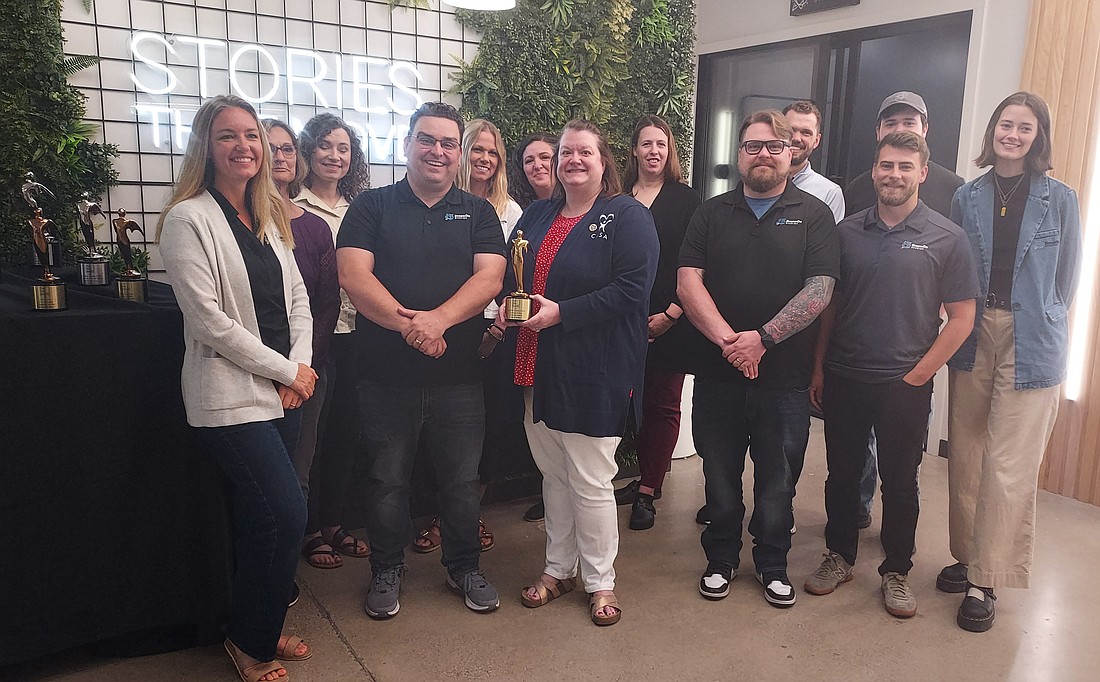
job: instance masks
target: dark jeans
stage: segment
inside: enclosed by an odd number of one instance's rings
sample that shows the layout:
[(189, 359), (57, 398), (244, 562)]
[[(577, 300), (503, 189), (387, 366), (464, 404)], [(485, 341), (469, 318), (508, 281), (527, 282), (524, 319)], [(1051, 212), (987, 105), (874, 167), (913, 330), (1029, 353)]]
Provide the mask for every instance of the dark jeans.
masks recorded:
[(310, 483), (310, 517), (306, 528), (310, 534), (318, 532), (322, 526), (329, 527), (342, 526), (346, 516), (345, 501), (350, 482), (356, 479), (356, 457), (362, 450), (360, 443), (360, 426), (356, 383), (358, 375), (358, 350), (354, 332), (333, 335), (327, 372), (328, 383), (318, 427), (318, 447)]
[(195, 429), (202, 444), (218, 463), (228, 482), (235, 565), (232, 587), (232, 605), (225, 635), (246, 654), (261, 661), (273, 660), (286, 613), (306, 519), (306, 505), (288, 450), (297, 440), (300, 410), (290, 410), (283, 419), (221, 427)]
[(792, 503), (794, 484), (802, 467), (809, 434), (809, 390), (760, 388), (750, 383), (726, 382), (697, 378), (695, 382), (692, 419), (694, 442), (703, 462), (706, 498), (712, 521), (702, 533), (701, 542), (709, 562), (736, 568), (739, 564), (743, 520), (745, 512), (742, 485), (746, 449), (754, 464), (754, 508), (748, 528), (754, 539), (753, 557), (756, 570), (761, 573), (786, 569), (791, 540), (790, 530), (793, 524)]
[(643, 419), (635, 442), (641, 476), (641, 485), (657, 489), (661, 488), (679, 436), (681, 411), (680, 406), (685, 375), (665, 372), (649, 365), (645, 373), (643, 396)]
[(850, 564), (855, 564), (858, 546), (858, 517), (860, 513), (860, 482), (865, 466), (869, 432), (873, 428), (877, 437), (878, 470), (882, 483), (882, 508), (881, 541), (886, 556), (878, 571), (907, 574), (911, 567), (915, 533), (919, 512), (917, 474), (923, 451), (923, 441), (930, 409), (933, 381), (916, 388), (899, 379), (888, 383), (874, 384), (853, 381), (826, 370), (824, 390), (824, 408), (828, 471), (825, 492), (827, 517), (826, 544), (829, 549), (839, 554)]
[(479, 529), (480, 498), (478, 467), (482, 451), (485, 416), (482, 383), (432, 387), (388, 386), (361, 380), (359, 387), (364, 446), (368, 460), (367, 490), (368, 500), (367, 528), (371, 549), (370, 562), (375, 573), (393, 568), (403, 563), (404, 549), (412, 537), (409, 513), (409, 485), (418, 444), (423, 435), (435, 469), (441, 513), (442, 562), (453, 577), (477, 568), (480, 552)]

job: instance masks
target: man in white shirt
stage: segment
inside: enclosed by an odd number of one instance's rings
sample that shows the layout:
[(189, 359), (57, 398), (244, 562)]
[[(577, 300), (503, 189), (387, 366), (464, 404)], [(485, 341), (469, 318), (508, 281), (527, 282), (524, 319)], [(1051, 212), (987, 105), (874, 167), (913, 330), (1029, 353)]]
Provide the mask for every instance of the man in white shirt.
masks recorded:
[(813, 102), (801, 99), (787, 106), (782, 110), (794, 132), (791, 142), (792, 157), (790, 172), (790, 178), (798, 188), (816, 197), (828, 205), (838, 224), (845, 216), (845, 206), (843, 192), (839, 186), (811, 168), (809, 157), (821, 143), (821, 112)]

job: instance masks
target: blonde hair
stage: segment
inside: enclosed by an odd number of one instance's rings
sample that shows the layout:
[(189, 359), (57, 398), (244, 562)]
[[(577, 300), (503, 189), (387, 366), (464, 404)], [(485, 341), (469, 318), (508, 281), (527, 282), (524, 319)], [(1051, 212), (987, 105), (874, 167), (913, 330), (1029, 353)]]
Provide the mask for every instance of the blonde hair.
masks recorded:
[(274, 225), (279, 235), (287, 246), (293, 248), (294, 240), (283, 201), (273, 181), (270, 148), (267, 134), (252, 105), (242, 98), (231, 95), (222, 95), (213, 98), (202, 105), (197, 112), (193, 121), (191, 134), (173, 194), (163, 209), (157, 222), (156, 237), (158, 241), (164, 226), (165, 216), (177, 204), (200, 195), (214, 185), (216, 177), (210, 151), (213, 123), (218, 114), (232, 107), (244, 110), (256, 121), (262, 155), (259, 172), (247, 182), (245, 197), (254, 225), (255, 235), (262, 241), (267, 241), (267, 226)]
[(508, 192), (507, 169), (507, 157), (501, 133), (495, 125), (487, 120), (478, 118), (472, 120), (466, 124), (462, 140), (462, 158), (456, 184), (460, 189), (470, 191), (471, 173), (470, 153), (482, 132), (487, 131), (493, 135), (496, 151), (498, 155), (498, 164), (493, 177), (490, 181), (487, 199), (493, 206), (499, 217), (503, 219), (510, 197)]

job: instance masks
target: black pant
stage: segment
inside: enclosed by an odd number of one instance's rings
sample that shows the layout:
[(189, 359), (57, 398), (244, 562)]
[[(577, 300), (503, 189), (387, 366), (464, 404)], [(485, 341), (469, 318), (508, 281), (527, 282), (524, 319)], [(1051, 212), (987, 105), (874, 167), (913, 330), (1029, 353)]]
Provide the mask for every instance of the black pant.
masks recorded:
[(354, 333), (333, 334), (327, 371), (328, 386), (319, 422), (315, 460), (310, 479), (309, 518), (306, 531), (311, 534), (320, 530), (321, 526), (329, 527), (342, 526), (348, 517), (345, 502), (350, 484), (358, 483), (362, 474), (358, 460), (361, 450), (357, 385), (359, 370), (359, 351)]
[(852, 380), (826, 370), (824, 408), (828, 471), (825, 492), (827, 517), (826, 544), (829, 549), (839, 554), (850, 564), (855, 564), (858, 546), (858, 518), (860, 511), (860, 481), (865, 462), (869, 432), (874, 427), (878, 442), (878, 464), (882, 485), (882, 512), (881, 541), (886, 555), (878, 573), (894, 572), (906, 575), (911, 567), (915, 533), (919, 512), (917, 472), (923, 453), (923, 441), (930, 409), (933, 381), (916, 388), (899, 379), (888, 383), (872, 384)]

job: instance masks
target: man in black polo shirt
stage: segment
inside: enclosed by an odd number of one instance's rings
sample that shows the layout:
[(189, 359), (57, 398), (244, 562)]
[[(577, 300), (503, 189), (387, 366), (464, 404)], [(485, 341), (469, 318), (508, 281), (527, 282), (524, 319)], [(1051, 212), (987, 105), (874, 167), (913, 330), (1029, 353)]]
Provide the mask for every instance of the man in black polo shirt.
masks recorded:
[[(832, 306), (822, 318), (826, 333), (831, 329), (824, 364), (824, 408), (828, 474), (825, 491), (827, 516), (825, 559), (804, 585), (807, 592), (818, 595), (831, 593), (838, 585), (851, 579), (858, 546), (859, 485), (870, 429), (876, 430), (883, 497), (881, 540), (886, 557), (879, 567), (885, 610), (901, 619), (915, 615), (917, 602), (908, 585), (919, 506), (917, 478), (936, 371), (951, 357), (973, 329), (979, 287), (968, 241), (962, 230), (918, 199), (918, 187), (927, 174), (928, 147), (923, 137), (911, 132), (893, 132), (879, 142), (872, 175), (878, 198), (876, 206), (846, 218), (838, 227), (841, 243), (841, 277)], [(940, 330), (940, 304), (947, 312), (947, 324)]]
[(693, 399), (693, 437), (704, 466), (707, 506), (712, 521), (700, 538), (709, 563), (699, 582), (699, 593), (712, 600), (725, 597), (738, 567), (745, 507), (741, 482), (747, 448), (754, 463), (754, 510), (748, 528), (754, 539), (753, 560), (767, 602), (779, 607), (791, 606), (796, 599), (786, 571), (791, 540), (793, 487), (802, 466), (809, 433), (808, 385), (811, 373), (814, 320), (828, 303), (839, 270), (838, 244), (833, 216), (827, 205), (789, 183), (791, 125), (779, 111), (756, 112), (741, 124), (737, 167), (743, 180), (734, 190), (705, 202), (694, 214), (680, 252), (677, 291), (688, 318), (709, 342), (699, 356)]
[[(881, 104), (876, 125), (876, 138), (880, 141), (889, 133), (897, 131), (910, 131), (926, 138), (929, 128), (928, 109), (921, 95), (907, 91), (898, 91), (886, 97)], [(963, 183), (962, 177), (929, 159), (927, 174), (920, 188), (920, 200), (933, 210), (944, 216), (950, 215), (951, 203), (955, 192)], [(860, 495), (861, 507), (860, 528), (870, 527), (873, 501), (877, 478), (877, 458), (874, 432), (872, 430), (866, 451), (865, 467), (861, 478)], [(850, 182), (844, 192), (849, 216), (876, 205), (878, 199), (872, 179), (872, 170), (860, 174)]]
[(394, 185), (365, 192), (354, 201), (342, 223), (337, 246), (340, 283), (358, 310), (356, 335), (361, 346), (362, 370), (359, 392), (364, 444), (369, 463), (367, 528), (371, 547), (372, 583), (364, 605), (368, 615), (380, 620), (398, 613), (404, 548), (411, 536), (408, 497), (411, 472), (420, 438), (424, 437), (437, 472), (441, 510), (442, 560), (448, 571), (448, 585), (464, 595), (466, 606), (475, 611), (492, 611), (500, 605), (497, 592), (480, 571), (478, 468), (484, 431), (484, 411), (480, 361), (476, 353), (484, 327), (482, 310), (501, 289), (505, 262), (499, 219), (489, 202), (454, 187), (461, 152), (462, 118), (452, 106), (434, 101), (421, 106), (411, 117), (410, 132), (404, 141), (407, 164), (406, 178)]

